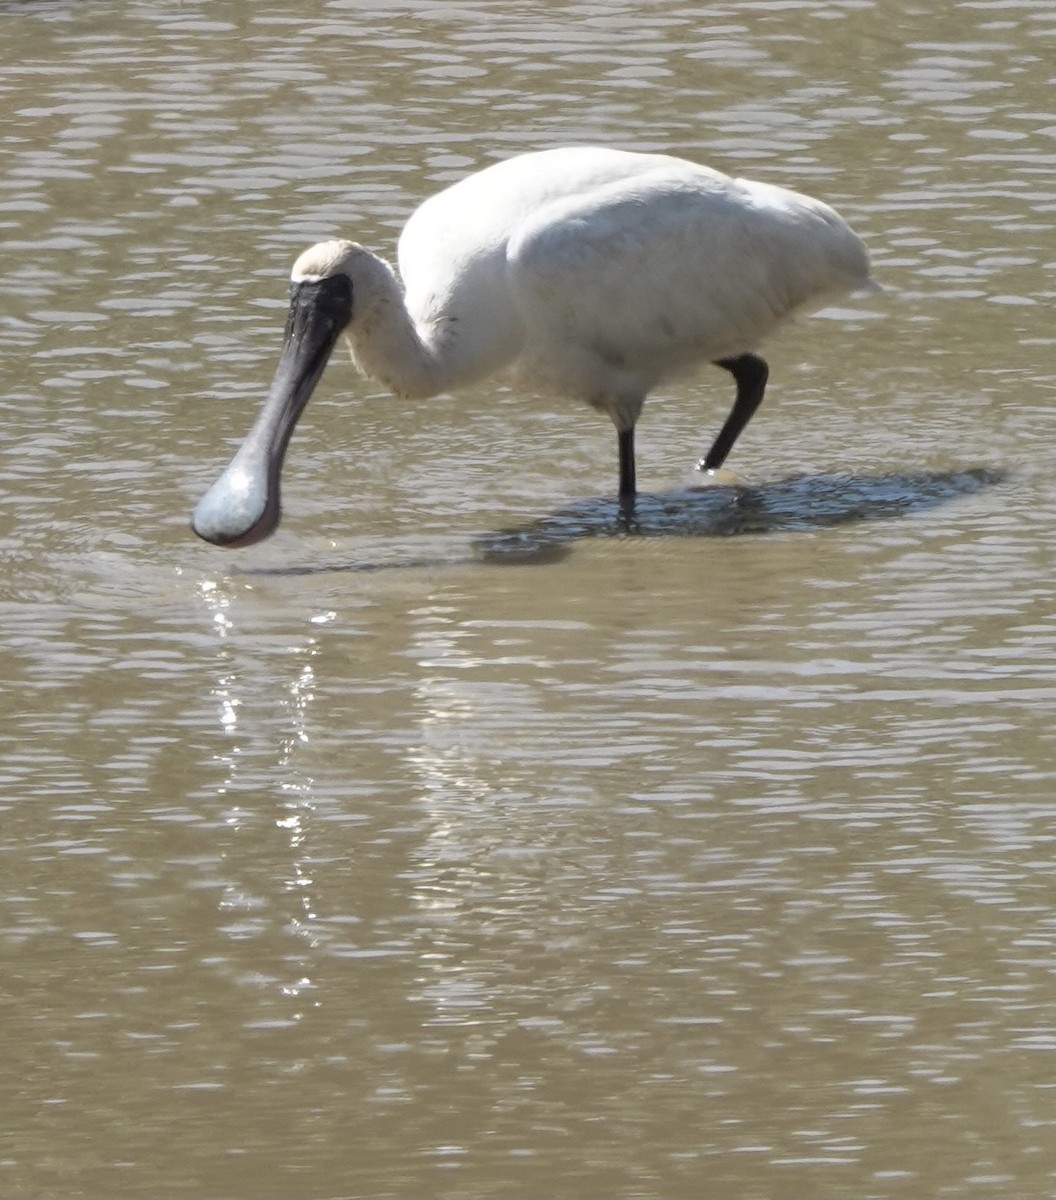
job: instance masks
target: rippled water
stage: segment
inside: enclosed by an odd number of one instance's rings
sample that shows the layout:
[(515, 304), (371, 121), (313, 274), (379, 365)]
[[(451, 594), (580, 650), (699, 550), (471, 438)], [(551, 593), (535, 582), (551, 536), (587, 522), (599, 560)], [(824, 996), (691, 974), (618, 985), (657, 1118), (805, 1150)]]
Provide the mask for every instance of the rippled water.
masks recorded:
[[(0, 789), (5, 1006), (0, 1193), (10, 1197), (422, 1197), (1050, 1197), (1054, 1187), (1056, 697), (1052, 453), (1056, 443), (1055, 10), (1043, 1), (938, 5), (852, 0), (710, 4), (319, 3), (303, 7), (196, 0), (164, 5), (14, 0), (0, 6), (0, 237), (3, 241), (0, 592), (6, 667)], [(335, 361), (293, 442), (281, 532), (261, 548), (223, 554), (192, 539), (188, 513), (252, 418), (278, 351), (289, 262), (311, 240), (341, 231), (388, 252), (409, 209), (442, 183), (521, 148), (585, 141), (670, 150), (818, 194), (843, 210), (869, 242), (885, 293), (803, 324), (772, 345), (769, 399), (730, 460), (743, 486), (695, 491), (688, 472), (726, 413), (729, 380), (711, 371), (650, 401), (641, 425), (639, 530), (620, 530), (613, 431), (593, 413), (487, 387), (418, 405), (393, 402)]]

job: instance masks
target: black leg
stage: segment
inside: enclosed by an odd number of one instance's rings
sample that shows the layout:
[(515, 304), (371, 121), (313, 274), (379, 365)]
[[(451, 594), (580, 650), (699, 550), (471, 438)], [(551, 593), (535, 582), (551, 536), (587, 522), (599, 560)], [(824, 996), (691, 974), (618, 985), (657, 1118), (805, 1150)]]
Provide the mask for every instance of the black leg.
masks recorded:
[(632, 499), (636, 493), (636, 472), (634, 442), (634, 430), (633, 425), (630, 429), (618, 429), (619, 465), (619, 493), (621, 500)]
[(750, 420), (762, 401), (768, 376), (768, 365), (759, 355), (747, 353), (734, 358), (717, 360), (715, 364), (731, 372), (736, 383), (737, 393), (732, 410), (707, 455), (696, 464), (700, 470), (712, 470), (721, 466), (732, 449), (738, 437)]

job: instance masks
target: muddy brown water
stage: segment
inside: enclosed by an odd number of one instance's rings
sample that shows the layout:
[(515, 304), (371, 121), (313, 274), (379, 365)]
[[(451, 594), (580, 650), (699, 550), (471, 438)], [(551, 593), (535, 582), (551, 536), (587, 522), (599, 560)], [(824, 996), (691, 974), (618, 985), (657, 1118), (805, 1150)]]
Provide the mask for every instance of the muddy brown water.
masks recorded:
[[(8, 1197), (360, 1198), (1041, 1198), (1056, 1189), (1056, 649), (1053, 455), (1056, 444), (1056, 11), (1042, 0), (942, 5), (844, 0), (736, 4), (272, 3), (26, 2), (0, 6), (0, 238), (3, 242), (0, 602), (4, 647), (0, 932), (4, 985), (1, 1193)], [(728, 380), (714, 370), (662, 390), (639, 426), (640, 531), (626, 537), (614, 517), (615, 437), (598, 415), (495, 387), (401, 405), (335, 361), (293, 442), (281, 532), (262, 547), (227, 554), (194, 541), (187, 516), (250, 422), (278, 352), (289, 263), (311, 240), (341, 232), (389, 253), (405, 214), (430, 191), (504, 154), (574, 141), (668, 150), (817, 194), (843, 210), (869, 242), (885, 293), (806, 321), (770, 346), (771, 393), (730, 462), (745, 486), (696, 493), (688, 473), (729, 406)]]

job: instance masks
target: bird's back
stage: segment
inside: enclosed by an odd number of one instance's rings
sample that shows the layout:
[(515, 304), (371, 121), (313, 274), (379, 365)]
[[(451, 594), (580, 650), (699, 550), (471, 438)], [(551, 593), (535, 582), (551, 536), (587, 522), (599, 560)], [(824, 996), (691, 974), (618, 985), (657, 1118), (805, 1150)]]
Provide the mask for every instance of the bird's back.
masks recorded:
[[(461, 342), (462, 376), (483, 375), (519, 357), (532, 375), (565, 391), (597, 387), (597, 364), (587, 361), (591, 355), (638, 376), (641, 388), (689, 363), (750, 350), (785, 317), (868, 283), (868, 259), (862, 243), (830, 207), (779, 187), (737, 180), (681, 159), (596, 148), (568, 148), (521, 156), (489, 167), (426, 201), (410, 219), (400, 240), (399, 263), (412, 316), (438, 339)], [(571, 361), (561, 362), (561, 347), (568, 350), (588, 379), (581, 387)]]
[(517, 294), (531, 338), (551, 348), (559, 330), (581, 346), (590, 346), (604, 358), (644, 372), (643, 385), (689, 363), (714, 360), (752, 350), (786, 318), (823, 305), (829, 298), (868, 285), (868, 258), (860, 240), (831, 208), (812, 199), (778, 188), (736, 180), (694, 165), (677, 162), (597, 188), (588, 196), (553, 202), (521, 226), (510, 244), (509, 255), (516, 268)]
[(666, 161), (663, 156), (639, 154), (598, 147), (567, 148), (524, 154), (492, 164), (426, 199), (409, 219), (401, 235), (398, 249), (399, 267), (411, 302), (425, 299), (431, 291), (443, 293), (455, 287), (466, 270), (483, 261), (504, 261), (506, 245), (517, 229), (554, 200), (589, 195), (598, 187), (643, 173), (650, 163)]
[(425, 200), (407, 221), (398, 244), (398, 265), (405, 289), (407, 309), (425, 337), (444, 348), (444, 358), (450, 363), (453, 383), (487, 375), (516, 357), (524, 340), (520, 314), (512, 299), (507, 261), (508, 247), (517, 230), (556, 200), (589, 196), (597, 187), (634, 174), (650, 156), (593, 147), (557, 149), (526, 154), (492, 164)]

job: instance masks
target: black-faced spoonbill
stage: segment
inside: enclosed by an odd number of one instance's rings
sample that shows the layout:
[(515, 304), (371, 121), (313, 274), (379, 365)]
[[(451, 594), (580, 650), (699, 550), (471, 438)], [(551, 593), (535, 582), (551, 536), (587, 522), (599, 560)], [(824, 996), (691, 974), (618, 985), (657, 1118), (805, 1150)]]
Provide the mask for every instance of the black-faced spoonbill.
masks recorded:
[(776, 186), (736, 179), (677, 157), (595, 148), (564, 148), (525, 154), (489, 166), (426, 200), (409, 219), (398, 242), (399, 279), (389, 264), (354, 242), (333, 239), (306, 250), (292, 267), (290, 304), (280, 362), (258, 419), (228, 467), (196, 507), (192, 528), (203, 538), (220, 546), (246, 546), (271, 535), (280, 520), (280, 476), (287, 443), (341, 333), (346, 333), (357, 369), (408, 400), (425, 398), (504, 373), (528, 393), (574, 397), (609, 415), (618, 430), (619, 496), (629, 504), (635, 493), (634, 429), (646, 396), (661, 381), (707, 361), (729, 370), (737, 387), (732, 410), (699, 468), (719, 468), (762, 400), (769, 368), (755, 352), (761, 340), (792, 314), (817, 308), (839, 295), (872, 288), (867, 250), (835, 210), (812, 198)]

